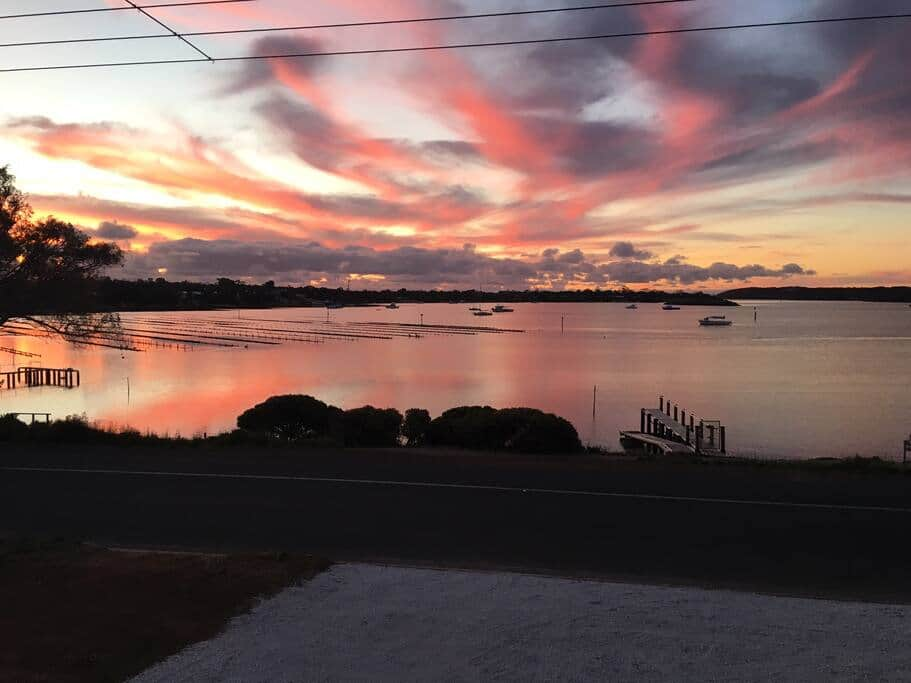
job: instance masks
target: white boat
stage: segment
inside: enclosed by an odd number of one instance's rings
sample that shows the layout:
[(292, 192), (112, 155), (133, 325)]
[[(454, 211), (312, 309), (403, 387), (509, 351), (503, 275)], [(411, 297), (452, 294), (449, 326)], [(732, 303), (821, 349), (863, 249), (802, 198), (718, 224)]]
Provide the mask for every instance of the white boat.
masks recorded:
[(702, 326), (730, 326), (733, 324), (732, 321), (726, 319), (725, 316), (708, 316), (699, 320), (699, 324)]
[(503, 305), (495, 305), (491, 310), (495, 313), (503, 313), (514, 312), (514, 309)]
[(676, 306), (673, 305), (669, 303), (665, 303), (662, 307), (663, 310), (680, 310), (680, 307)]
[(626, 306), (626, 309), (630, 310), (634, 310), (638, 309), (638, 305), (634, 303)]

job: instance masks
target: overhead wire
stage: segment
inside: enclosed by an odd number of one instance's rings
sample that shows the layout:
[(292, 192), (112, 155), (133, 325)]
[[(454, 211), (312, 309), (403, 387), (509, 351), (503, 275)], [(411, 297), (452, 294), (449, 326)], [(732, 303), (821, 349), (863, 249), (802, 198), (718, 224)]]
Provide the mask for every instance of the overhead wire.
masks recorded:
[[(492, 18), (503, 18), (520, 16), (564, 13), (644, 6), (668, 5), (694, 2), (698, 0), (628, 0), (623, 2), (592, 4), (568, 7), (519, 10), (397, 19), (300, 25), (274, 26), (254, 28), (184, 32), (179, 35), (190, 37), (206, 37), (328, 29), (338, 29), (360, 27), (372, 27), (421, 23), (446, 22)], [(170, 38), (174, 36), (170, 33), (165, 34), (151, 34), (22, 42), (0, 44), (0, 48), (11, 47), (41, 46), (99, 42), (110, 42), (136, 40)]]
[[(133, 7), (106, 7), (102, 8), (90, 8), (70, 10), (58, 10), (4, 15), (0, 15), (0, 20), (56, 16), (98, 13), (116, 12), (133, 10)], [(192, 0), (188, 2), (168, 2), (142, 5), (141, 9), (150, 9), (230, 4), (254, 2), (259, 0)]]
[(143, 15), (163, 28), (171, 33), (175, 37), (190, 47), (209, 61), (212, 62), (212, 57), (205, 52), (184, 36), (176, 31), (168, 25), (154, 16), (144, 7), (139, 6), (132, 0), (123, 0), (129, 5)]
[(566, 43), (582, 41), (587, 41), (711, 32), (852, 22), (900, 20), (911, 18), (911, 12), (889, 14), (791, 20), (710, 26), (623, 32), (582, 36), (567, 36), (547, 38), (527, 39), (384, 48), (300, 52), (294, 53), (256, 54), (223, 57), (179, 59), (141, 60), (118, 62), (104, 62), (7, 68), (0, 69), (0, 73), (29, 72), (107, 68), (139, 66), (196, 64), (206, 62), (242, 62), (264, 60), (390, 54), (451, 50)]

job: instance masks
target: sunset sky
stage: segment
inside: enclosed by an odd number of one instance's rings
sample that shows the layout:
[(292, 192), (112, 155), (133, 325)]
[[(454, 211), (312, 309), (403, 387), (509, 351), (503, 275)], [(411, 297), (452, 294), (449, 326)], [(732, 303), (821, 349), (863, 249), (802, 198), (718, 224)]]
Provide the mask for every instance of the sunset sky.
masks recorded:
[[(210, 280), (222, 276), (280, 283), (362, 287), (678, 287), (713, 291), (741, 285), (911, 284), (909, 213), (911, 203), (911, 19), (431, 52), (2, 74), (0, 165), (8, 164), (40, 215), (50, 213), (121, 244), (130, 254), (118, 276)], [(558, 14), (192, 39), (206, 52), (219, 57), (539, 38), (805, 18), (910, 12), (911, 0), (696, 0), (667, 5), (580, 11)], [(181, 32), (417, 17), (590, 4), (557, 0), (261, 0), (233, 5), (155, 10), (155, 15)], [(50, 64), (192, 58), (199, 55), (174, 38), (72, 45), (0, 48), (0, 68)], [(156, 33), (162, 29), (134, 11), (0, 20), (0, 43)], [(5, 0), (0, 14), (125, 5), (118, 0)]]

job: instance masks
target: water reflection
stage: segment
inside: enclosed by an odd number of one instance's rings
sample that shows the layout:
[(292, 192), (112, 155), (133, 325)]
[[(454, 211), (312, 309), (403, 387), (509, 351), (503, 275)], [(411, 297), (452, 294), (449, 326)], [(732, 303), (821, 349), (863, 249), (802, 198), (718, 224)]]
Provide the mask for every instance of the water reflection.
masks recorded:
[[(653, 405), (661, 393), (704, 418), (721, 418), (728, 426), (732, 452), (801, 457), (862, 454), (895, 457), (911, 426), (911, 407), (905, 397), (911, 378), (911, 308), (883, 303), (760, 303), (755, 324), (753, 303), (738, 309), (662, 311), (659, 306), (643, 304), (635, 311), (618, 304), (516, 304), (514, 312), (481, 319), (471, 316), (467, 305), (404, 305), (399, 309), (345, 309), (328, 312), (333, 322), (397, 322), (439, 324), (499, 326), (524, 329), (524, 334), (399, 337), (389, 340), (329, 341), (319, 344), (287, 343), (259, 348), (158, 349), (140, 353), (72, 346), (38, 339), (3, 337), (0, 345), (42, 354), (40, 365), (80, 368), (84, 385), (78, 390), (41, 389), (0, 393), (0, 412), (50, 411), (57, 416), (83, 413), (94, 420), (183, 435), (229, 429), (241, 411), (275, 393), (308, 393), (346, 409), (362, 405), (427, 408), (434, 414), (460, 404), (488, 404), (498, 407), (525, 405), (559, 413), (574, 422), (583, 440), (616, 447), (618, 429), (636, 427), (639, 407)], [(264, 320), (325, 321), (325, 309), (245, 311), (241, 317), (259, 319), (262, 327), (277, 326)], [(160, 314), (178, 320), (238, 319), (237, 312)], [(731, 328), (702, 328), (697, 319), (712, 314), (725, 314), (736, 323)], [(28, 363), (1, 353), (2, 370)], [(592, 387), (598, 385), (597, 422), (592, 424)], [(124, 315), (128, 322), (156, 315)]]

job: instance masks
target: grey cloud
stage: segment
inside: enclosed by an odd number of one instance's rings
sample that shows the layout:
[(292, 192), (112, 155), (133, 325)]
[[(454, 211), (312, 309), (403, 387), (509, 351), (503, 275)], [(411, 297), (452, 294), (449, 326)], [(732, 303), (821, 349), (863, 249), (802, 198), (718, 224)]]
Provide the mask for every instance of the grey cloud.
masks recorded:
[(454, 158), (459, 160), (474, 161), (482, 161), (482, 156), (476, 145), (470, 142), (455, 140), (431, 140), (419, 144), (420, 149), (426, 153), (429, 157), (437, 157)]
[(728, 183), (769, 173), (780, 173), (789, 169), (813, 165), (834, 158), (840, 152), (842, 145), (833, 139), (824, 141), (802, 142), (775, 146), (762, 141), (722, 156), (717, 157), (698, 168), (692, 178), (699, 177), (701, 182), (711, 178)]
[[(253, 44), (250, 54), (254, 56), (264, 56), (313, 53), (324, 51), (324, 45), (319, 41), (308, 37), (269, 36), (259, 39)], [(234, 94), (269, 85), (274, 82), (274, 72), (272, 66), (268, 60), (257, 59), (244, 62), (240, 71), (232, 75), (231, 79), (222, 89), (222, 94)], [(312, 57), (311, 58), (287, 60), (287, 65), (293, 71), (308, 76), (322, 69), (326, 58)]]
[(133, 227), (129, 225), (119, 223), (115, 221), (103, 221), (98, 226), (95, 232), (97, 236), (103, 239), (114, 240), (128, 240), (134, 238), (138, 235), (138, 231)]
[(663, 281), (685, 285), (711, 281), (746, 281), (756, 278), (785, 278), (798, 275), (816, 276), (816, 271), (806, 269), (796, 264), (788, 264), (780, 268), (771, 268), (757, 264), (742, 266), (718, 262), (706, 267), (682, 263), (675, 259), (670, 262), (658, 264), (635, 261), (622, 261), (610, 263), (603, 266), (603, 272), (613, 281), (638, 284)]
[(631, 242), (625, 241), (619, 241), (612, 246), (609, 253), (611, 257), (623, 259), (630, 259), (638, 261), (645, 261), (653, 257), (652, 253), (646, 250), (637, 249)]
[(545, 249), (539, 256), (525, 260), (510, 258), (494, 258), (478, 252), (472, 244), (466, 244), (460, 249), (434, 249), (409, 247), (381, 250), (359, 246), (331, 248), (316, 242), (275, 243), (269, 242), (247, 243), (229, 240), (185, 239), (152, 244), (147, 253), (130, 254), (126, 273), (133, 277), (149, 277), (166, 267), (169, 277), (194, 279), (235, 278), (269, 278), (287, 282), (303, 282), (322, 277), (332, 280), (352, 274), (384, 276), (386, 286), (395, 283), (416, 283), (425, 286), (476, 286), (478, 282), (497, 282), (509, 287), (544, 286), (558, 288), (574, 285), (598, 286), (606, 284), (664, 282), (687, 285), (710, 281), (731, 281), (773, 277), (783, 278), (816, 274), (794, 263), (778, 268), (756, 265), (740, 266), (718, 263), (705, 267), (686, 264), (679, 255), (661, 264), (622, 259), (599, 264), (579, 250), (563, 252), (557, 249)]

